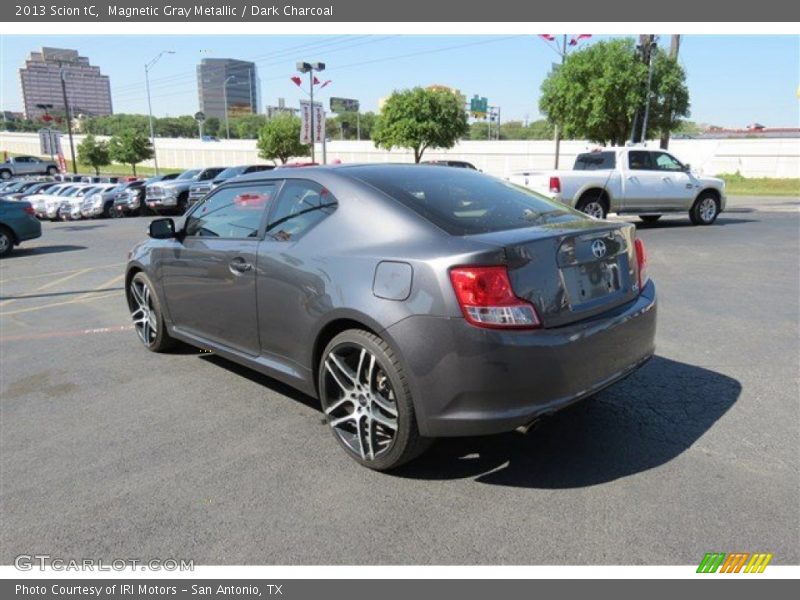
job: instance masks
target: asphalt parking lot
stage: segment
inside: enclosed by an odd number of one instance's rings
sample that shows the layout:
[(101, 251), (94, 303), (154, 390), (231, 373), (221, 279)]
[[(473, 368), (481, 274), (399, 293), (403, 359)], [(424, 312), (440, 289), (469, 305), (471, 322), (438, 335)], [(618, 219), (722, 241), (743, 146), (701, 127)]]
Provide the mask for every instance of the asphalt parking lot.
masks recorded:
[(17, 554), (46, 553), (60, 558), (183, 558), (209, 564), (697, 564), (707, 551), (772, 552), (775, 565), (800, 562), (800, 419), (799, 396), (800, 200), (788, 198), (734, 198), (714, 227), (692, 227), (683, 216), (640, 228), (660, 297), (657, 357), (636, 374), (592, 399), (553, 416), (529, 433), (440, 441), (427, 456), (389, 475), (370, 472), (346, 457), (323, 424), (316, 401), (213, 355), (187, 349), (163, 356), (144, 351), (132, 330), (123, 296), (123, 267), (128, 249), (145, 234), (146, 218), (44, 224), (44, 235), (0, 263), (0, 563), (9, 565)]

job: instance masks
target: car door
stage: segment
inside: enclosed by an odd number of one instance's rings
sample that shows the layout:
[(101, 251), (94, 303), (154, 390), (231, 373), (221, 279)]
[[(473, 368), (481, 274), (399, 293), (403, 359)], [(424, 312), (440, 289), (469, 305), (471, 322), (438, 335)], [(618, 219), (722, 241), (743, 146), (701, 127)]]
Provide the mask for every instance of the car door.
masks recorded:
[(277, 183), (273, 181), (242, 184), (221, 187), (196, 206), (188, 216), (179, 238), (158, 256), (162, 288), (171, 319), (178, 331), (256, 356), (260, 349), (256, 308), (257, 250), (266, 222), (267, 208), (277, 189)]
[(651, 162), (654, 168), (661, 176), (664, 185), (663, 202), (660, 206), (654, 204), (653, 208), (661, 208), (665, 210), (688, 210), (690, 204), (694, 197), (696, 189), (696, 181), (693, 175), (685, 168), (683, 164), (670, 154), (663, 151), (652, 151), (651, 156)]
[(322, 313), (331, 309), (330, 280), (325, 271), (324, 249), (315, 234), (320, 231), (318, 226), (336, 210), (337, 200), (330, 191), (315, 181), (299, 178), (286, 180), (270, 214), (265, 236), (259, 247), (259, 279), (257, 283), (259, 324), (262, 335), (262, 353), (289, 359), (296, 364), (302, 364), (307, 347), (310, 332)]
[(624, 193), (623, 212), (643, 212), (651, 209), (662, 197), (664, 186), (661, 174), (652, 167), (651, 152), (644, 150), (630, 150), (627, 155), (626, 171), (624, 175)]

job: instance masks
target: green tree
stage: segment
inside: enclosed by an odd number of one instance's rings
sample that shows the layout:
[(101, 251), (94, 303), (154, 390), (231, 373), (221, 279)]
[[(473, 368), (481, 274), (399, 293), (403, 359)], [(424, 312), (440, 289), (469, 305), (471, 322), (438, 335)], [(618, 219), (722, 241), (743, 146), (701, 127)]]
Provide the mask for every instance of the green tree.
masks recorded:
[(127, 130), (113, 136), (109, 142), (109, 147), (110, 157), (116, 162), (129, 165), (132, 167), (133, 174), (136, 175), (136, 165), (141, 162), (148, 159), (153, 158), (154, 154), (153, 148), (147, 136), (140, 132), (135, 130)]
[(220, 119), (216, 117), (208, 117), (203, 125), (203, 135), (215, 137), (219, 135), (221, 130), (222, 126)]
[(283, 164), (293, 157), (309, 155), (309, 146), (300, 143), (301, 123), (300, 118), (284, 112), (270, 119), (262, 127), (258, 136), (257, 145), (260, 157), (269, 160), (279, 160)]
[(261, 128), (267, 123), (267, 118), (265, 115), (253, 114), (230, 118), (230, 126), (232, 137), (243, 139), (257, 139)]
[(109, 144), (104, 141), (98, 141), (93, 134), (88, 134), (78, 146), (78, 162), (84, 165), (94, 168), (97, 176), (99, 172), (100, 167), (108, 165), (111, 161), (109, 148)]
[[(565, 137), (583, 138), (602, 143), (624, 144), (630, 136), (635, 112), (643, 103), (649, 69), (637, 56), (632, 38), (598, 42), (567, 57), (563, 65), (549, 74), (542, 85), (539, 106), (550, 122), (559, 124)], [(680, 118), (689, 115), (689, 97), (685, 82), (685, 73), (678, 63), (656, 47), (653, 57), (653, 75), (648, 134), (655, 136), (665, 129), (673, 130), (680, 122)], [(664, 110), (669, 101), (670, 111)]]
[(415, 162), (419, 163), (425, 151), (430, 148), (452, 148), (458, 140), (470, 133), (462, 99), (451, 91), (440, 89), (433, 90), (418, 87), (394, 93), (389, 97), (383, 107), (372, 132), (372, 139), (377, 147), (389, 150), (396, 147), (413, 149)]

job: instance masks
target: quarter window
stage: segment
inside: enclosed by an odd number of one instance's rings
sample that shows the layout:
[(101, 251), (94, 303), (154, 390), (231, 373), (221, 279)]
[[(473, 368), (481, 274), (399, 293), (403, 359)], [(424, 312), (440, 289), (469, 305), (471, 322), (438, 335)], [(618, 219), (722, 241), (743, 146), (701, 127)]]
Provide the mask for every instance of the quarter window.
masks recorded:
[(223, 187), (203, 201), (187, 218), (185, 229), (187, 236), (211, 237), (243, 239), (258, 237), (263, 216), (274, 195), (276, 187), (274, 183), (260, 183), (255, 185)]
[(274, 239), (284, 241), (294, 241), (332, 213), (337, 204), (335, 197), (324, 187), (314, 182), (306, 180), (287, 180), (284, 185), (268, 227), (267, 231)]

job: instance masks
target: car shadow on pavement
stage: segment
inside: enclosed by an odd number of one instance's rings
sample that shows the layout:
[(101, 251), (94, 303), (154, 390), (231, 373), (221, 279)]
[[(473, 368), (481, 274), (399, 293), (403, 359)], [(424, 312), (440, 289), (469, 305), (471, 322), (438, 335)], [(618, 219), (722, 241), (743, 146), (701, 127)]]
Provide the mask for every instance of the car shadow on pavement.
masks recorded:
[(518, 432), (482, 437), (440, 439), (427, 454), (395, 471), (391, 475), (424, 480), (472, 478), (481, 483), (528, 488), (555, 489), (584, 487), (600, 484), (654, 468), (671, 460), (689, 448), (724, 415), (737, 400), (741, 391), (741, 384), (734, 379), (707, 369), (655, 356), (648, 364), (625, 380), (590, 398), (541, 421), (538, 427), (524, 435)]
[[(646, 223), (642, 221), (635, 221), (636, 229), (665, 229), (687, 227), (695, 227), (688, 218), (660, 219), (653, 223)], [(721, 226), (743, 224), (757, 222), (753, 219), (735, 218), (721, 216), (709, 227), (716, 227)]]
[(27, 247), (23, 246), (15, 248), (11, 254), (9, 258), (18, 257), (40, 255), (55, 253), (83, 250), (87, 250), (87, 246), (73, 245), (53, 245), (47, 246)]

